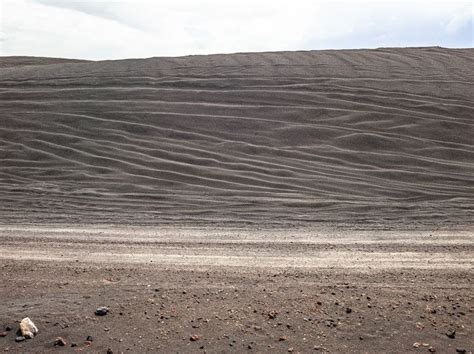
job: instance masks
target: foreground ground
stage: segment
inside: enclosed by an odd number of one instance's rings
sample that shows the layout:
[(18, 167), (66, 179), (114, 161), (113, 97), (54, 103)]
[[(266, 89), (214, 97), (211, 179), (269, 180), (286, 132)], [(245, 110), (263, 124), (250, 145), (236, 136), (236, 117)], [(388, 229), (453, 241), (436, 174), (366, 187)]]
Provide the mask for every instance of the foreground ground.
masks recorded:
[[(254, 231), (223, 229), (163, 229), (158, 231), (150, 228), (22, 228), (5, 226), (0, 229), (0, 326), (13, 328), (0, 337), (0, 348), (12, 353), (69, 351), (84, 352), (196, 352), (263, 351), (282, 352), (430, 352), (452, 353), (473, 350), (474, 295), (473, 290), (473, 238), (471, 232), (360, 232), (356, 233), (302, 230), (292, 231), (278, 230)], [(37, 337), (20, 343), (14, 341), (19, 321), (27, 315), (35, 322), (40, 331)], [(105, 317), (94, 316), (94, 310), (100, 306), (108, 306), (111, 310)], [(66, 342), (66, 347), (54, 347), (54, 341), (60, 335)]]

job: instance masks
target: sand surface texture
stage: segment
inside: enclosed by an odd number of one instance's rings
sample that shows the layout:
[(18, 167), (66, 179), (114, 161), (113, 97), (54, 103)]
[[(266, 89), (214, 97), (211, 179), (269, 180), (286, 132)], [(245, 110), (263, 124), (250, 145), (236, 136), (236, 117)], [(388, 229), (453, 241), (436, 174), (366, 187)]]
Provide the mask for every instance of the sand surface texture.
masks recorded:
[(75, 223), (156, 224), (240, 224), (304, 225), (316, 222), (396, 228), (472, 225), (474, 186), (474, 49), (413, 48), (393, 49), (260, 53), (92, 62), (37, 58), (0, 58), (0, 213), (3, 223), (71, 222)]
[[(112, 353), (201, 352), (215, 353), (238, 352), (305, 353), (309, 352), (340, 353), (426, 353), (433, 351), (444, 353), (471, 353), (474, 348), (474, 284), (474, 237), (471, 231), (327, 231), (302, 229), (277, 229), (265, 230), (245, 229), (130, 227), (80, 227), (22, 226), (1, 226), (0, 233), (0, 326), (11, 327), (0, 340), (0, 347), (14, 353), (57, 352), (61, 349), (53, 344), (59, 335), (66, 343), (65, 350), (75, 352)], [(16, 344), (14, 333), (20, 320), (27, 316), (31, 317), (40, 330), (38, 337)], [(108, 306), (111, 312), (104, 317), (95, 316), (93, 311), (100, 306)]]
[[(94, 62), (59, 59), (15, 57), (0, 58), (0, 350), (10, 353), (55, 353), (59, 351), (94, 353), (223, 353), (232, 352), (309, 353), (471, 353), (474, 349), (474, 49), (415, 48), (218, 55)], [(18, 323), (27, 316), (40, 328), (35, 338), (16, 342)], [(104, 305), (111, 310), (104, 316), (95, 316), (95, 310)]]

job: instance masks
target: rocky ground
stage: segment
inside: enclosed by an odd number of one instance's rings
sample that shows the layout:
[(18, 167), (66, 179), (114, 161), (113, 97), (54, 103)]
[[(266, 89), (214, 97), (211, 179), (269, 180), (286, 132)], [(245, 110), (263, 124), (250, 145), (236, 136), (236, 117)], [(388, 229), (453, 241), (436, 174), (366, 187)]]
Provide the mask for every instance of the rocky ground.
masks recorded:
[[(4, 228), (1, 234), (2, 240), (0, 298), (0, 346), (4, 351), (14, 353), (68, 351), (108, 353), (135, 352), (323, 352), (411, 352), (470, 353), (474, 347), (473, 331), (474, 303), (472, 262), (463, 258), (463, 254), (472, 252), (467, 233), (462, 250), (446, 241), (428, 242), (422, 247), (445, 255), (443, 264), (423, 260), (414, 240), (422, 241), (425, 235), (421, 233), (396, 251), (393, 242), (377, 243), (377, 250), (371, 249), (376, 238), (383, 239), (383, 235), (359, 237), (364, 243), (342, 242), (343, 237), (333, 237), (332, 248), (323, 238), (320, 244), (305, 232), (293, 236), (305, 258), (346, 250), (352, 246), (352, 267), (342, 262), (340, 267), (308, 264), (301, 266), (281, 256), (281, 264), (265, 263), (268, 253), (257, 253), (257, 259), (262, 258), (262, 266), (244, 259), (251, 236), (242, 232), (240, 237), (247, 240), (246, 247), (227, 242), (236, 233), (227, 231), (222, 247), (203, 245), (199, 236), (206, 232), (190, 232), (189, 239), (195, 238), (195, 242), (179, 246), (167, 243), (163, 234), (154, 245), (143, 241), (145, 232), (135, 234), (141, 245), (128, 258), (116, 252), (118, 248), (111, 231), (107, 242), (86, 235), (78, 243), (75, 258), (70, 257), (71, 244), (58, 241), (65, 233), (53, 237), (48, 231), (15, 232), (20, 235), (15, 243), (8, 237), (13, 230)], [(39, 329), (38, 336), (21, 342), (16, 342), (18, 323), (28, 315)], [(254, 234), (254, 250), (265, 249), (275, 257), (284, 252), (285, 237), (264, 247)], [(385, 252), (391, 256), (393, 266), (378, 267), (380, 257), (375, 256), (372, 266), (367, 266), (363, 258)], [(234, 256), (227, 255), (229, 261), (217, 265), (204, 262), (211, 247), (216, 257), (235, 249)], [(408, 266), (399, 265), (400, 255), (407, 252), (415, 258)], [(158, 261), (178, 252), (182, 246), (182, 261)], [(115, 255), (115, 260), (94, 258), (94, 251)], [(96, 308), (108, 306), (109, 312), (101, 317), (95, 314)], [(449, 261), (450, 252), (454, 260), (459, 255), (458, 265)], [(188, 265), (195, 258), (200, 259), (200, 264)], [(37, 250), (36, 258), (25, 250)], [(151, 254), (155, 255), (151, 262), (146, 258)], [(26, 252), (20, 253), (21, 243)]]

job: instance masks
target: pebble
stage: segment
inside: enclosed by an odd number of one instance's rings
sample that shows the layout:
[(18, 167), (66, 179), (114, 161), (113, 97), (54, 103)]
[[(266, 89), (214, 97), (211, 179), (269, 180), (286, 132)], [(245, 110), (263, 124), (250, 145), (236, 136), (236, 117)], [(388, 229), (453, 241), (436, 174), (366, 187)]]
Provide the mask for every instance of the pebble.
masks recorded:
[(36, 333), (38, 332), (38, 328), (35, 325), (31, 320), (31, 319), (27, 317), (20, 321), (20, 328), (22, 336), (26, 338), (33, 338)]
[(352, 309), (348, 307), (347, 309), (346, 307), (346, 313), (348, 314), (352, 313)]
[(450, 330), (446, 332), (446, 336), (449, 338), (454, 339), (456, 334), (456, 331), (454, 330)]
[(10, 326), (6, 326), (5, 329), (7, 331), (11, 331), (13, 328)]
[(54, 346), (64, 346), (66, 345), (66, 341), (61, 337), (57, 337), (54, 342)]
[(104, 316), (109, 312), (109, 308), (104, 306), (100, 307), (95, 310), (95, 315), (98, 316)]
[(16, 342), (21, 342), (25, 341), (26, 338), (23, 336), (17, 336), (15, 339)]
[(288, 339), (284, 336), (281, 336), (279, 339), (279, 341), (285, 341)]
[(191, 335), (190, 338), (191, 341), (198, 341), (199, 340), (199, 336), (197, 335)]
[(75, 342), (71, 343), (71, 347), (77, 347), (77, 343), (73, 343)]
[(92, 342), (94, 340), (92, 336), (88, 335), (90, 336), (87, 336), (86, 341)]
[(462, 348), (456, 348), (456, 352), (459, 353), (464, 354), (468, 351), (466, 349)]
[(271, 319), (275, 319), (277, 315), (277, 312), (275, 311), (270, 311), (268, 314), (268, 318)]
[(0, 337), (6, 337), (8, 333), (9, 332), (5, 331), (0, 333)]
[(431, 347), (429, 347), (428, 350), (430, 352), (436, 352), (435, 348)]
[(110, 348), (108, 348), (106, 353), (109, 354), (113, 354), (113, 350)]

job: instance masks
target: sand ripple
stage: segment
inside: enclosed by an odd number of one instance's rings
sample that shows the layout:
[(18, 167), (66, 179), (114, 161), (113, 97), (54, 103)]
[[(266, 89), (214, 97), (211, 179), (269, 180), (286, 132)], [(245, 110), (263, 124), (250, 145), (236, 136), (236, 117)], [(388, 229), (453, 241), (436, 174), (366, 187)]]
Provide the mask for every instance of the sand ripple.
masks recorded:
[(472, 226), (474, 203), (474, 49), (413, 48), (348, 51), (330, 51), (221, 55), (96, 62), (73, 62), (36, 58), (0, 58), (0, 218), (3, 223), (32, 222), (92, 222), (157, 224), (164, 223), (222, 223), (280, 225), (319, 223), (379, 227)]

